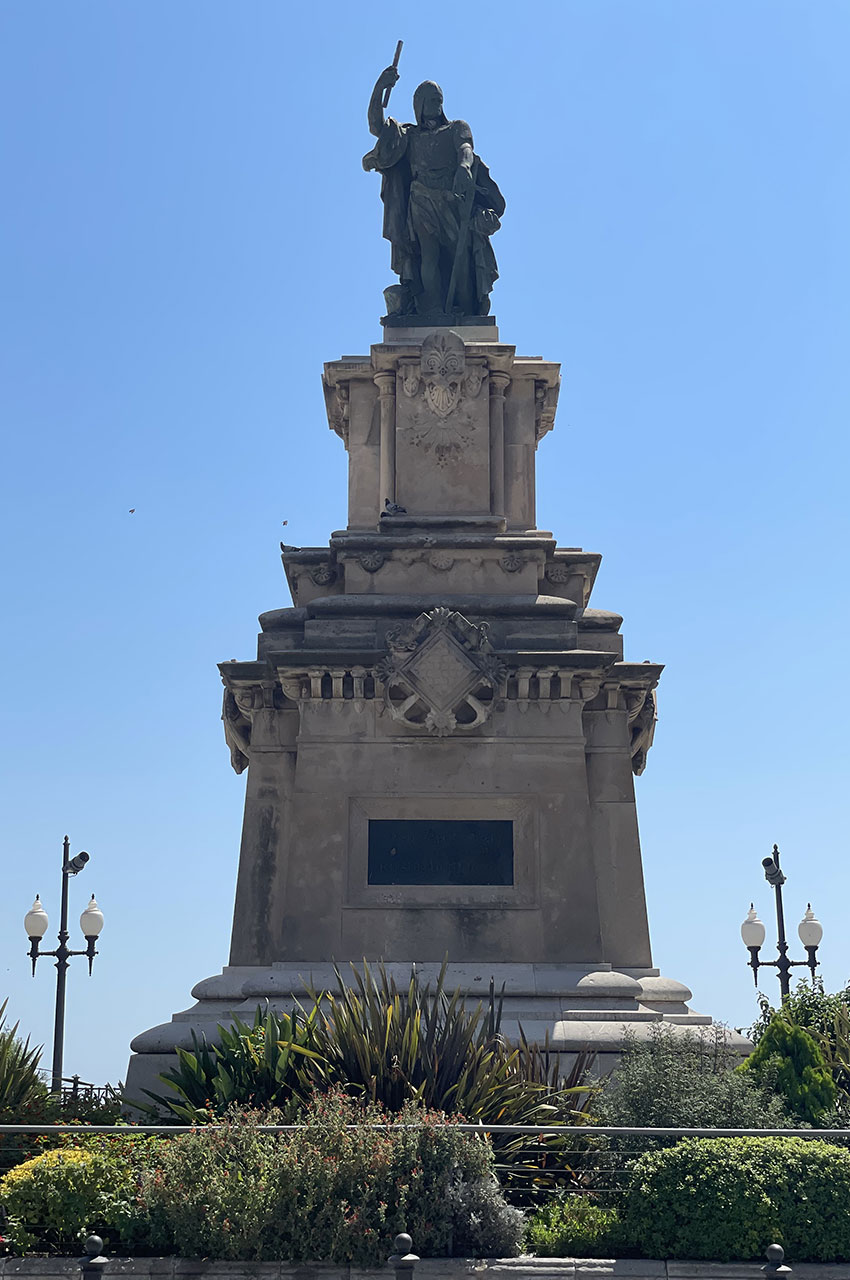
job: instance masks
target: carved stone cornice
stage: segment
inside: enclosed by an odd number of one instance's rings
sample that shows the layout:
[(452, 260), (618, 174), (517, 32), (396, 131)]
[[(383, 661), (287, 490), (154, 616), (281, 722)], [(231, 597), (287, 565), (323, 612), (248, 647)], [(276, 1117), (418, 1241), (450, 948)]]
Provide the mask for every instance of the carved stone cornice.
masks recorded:
[(585, 668), (551, 660), (522, 664), (511, 668), (506, 683), (504, 695), (508, 701), (515, 702), (523, 714), (532, 706), (546, 713), (554, 706), (566, 714), (575, 706), (583, 707), (597, 696), (604, 680), (606, 663), (603, 654), (601, 663)]
[(278, 667), (278, 677), (282, 688), (287, 697), (303, 706), (308, 705), (337, 710), (350, 704), (357, 711), (362, 710), (366, 703), (376, 698), (378, 685), (372, 668), (360, 664), (334, 665), (322, 663), (298, 669)]
[(620, 662), (614, 664), (605, 679), (606, 710), (625, 712), (629, 735), (630, 751), (633, 772), (638, 776), (644, 772), (648, 753), (652, 745), (657, 721), (657, 701), (656, 688), (663, 666), (647, 662), (640, 664)]
[(283, 693), (270, 669), (263, 663), (226, 663), (219, 666), (224, 686), (222, 717), (225, 739), (231, 755), (231, 765), (237, 773), (243, 772), (250, 762), (252, 726), (257, 712), (278, 710), (283, 707)]
[(562, 592), (577, 602), (581, 607), (586, 608), (589, 602), (593, 586), (601, 561), (601, 555), (577, 550), (566, 550), (557, 548), (551, 548), (547, 556), (543, 575), (549, 587), (554, 588), (556, 594)]
[[(281, 542), (281, 559), (294, 602), (299, 605), (303, 593), (302, 584), (312, 583), (314, 587), (340, 592), (343, 587), (344, 568), (342, 562), (337, 559), (336, 552), (331, 548), (303, 548), (289, 547)], [(308, 588), (308, 598), (316, 594), (312, 589)]]

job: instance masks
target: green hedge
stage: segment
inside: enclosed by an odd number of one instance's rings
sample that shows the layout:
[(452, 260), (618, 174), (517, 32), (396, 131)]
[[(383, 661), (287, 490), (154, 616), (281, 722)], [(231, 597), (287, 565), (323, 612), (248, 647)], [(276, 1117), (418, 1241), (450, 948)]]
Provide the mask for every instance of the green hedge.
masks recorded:
[(745, 1137), (741, 1138), (685, 1139), (674, 1147), (642, 1155), (634, 1165), (622, 1214), (622, 1227), (626, 1236), (646, 1257), (725, 1261), (761, 1258), (768, 1243), (781, 1243), (792, 1261), (842, 1262), (850, 1260), (850, 1151), (819, 1140)]

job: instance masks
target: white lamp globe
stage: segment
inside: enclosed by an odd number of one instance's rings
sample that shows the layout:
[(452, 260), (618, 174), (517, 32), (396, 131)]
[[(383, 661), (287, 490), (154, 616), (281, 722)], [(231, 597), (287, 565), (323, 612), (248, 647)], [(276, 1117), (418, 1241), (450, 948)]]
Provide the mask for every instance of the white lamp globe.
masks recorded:
[(758, 917), (752, 902), (751, 906), (744, 921), (741, 926), (741, 934), (744, 944), (749, 948), (759, 948), (763, 945), (765, 938), (765, 927)]
[(104, 925), (104, 917), (93, 894), (90, 901), (80, 917), (80, 927), (85, 937), (98, 937)]
[(815, 916), (809, 903), (803, 918), (798, 927), (798, 934), (802, 943), (806, 947), (816, 947), (820, 944), (823, 934), (823, 927)]
[(24, 925), (27, 936), (31, 938), (42, 938), (48, 929), (49, 919), (38, 894), (32, 907), (25, 915)]

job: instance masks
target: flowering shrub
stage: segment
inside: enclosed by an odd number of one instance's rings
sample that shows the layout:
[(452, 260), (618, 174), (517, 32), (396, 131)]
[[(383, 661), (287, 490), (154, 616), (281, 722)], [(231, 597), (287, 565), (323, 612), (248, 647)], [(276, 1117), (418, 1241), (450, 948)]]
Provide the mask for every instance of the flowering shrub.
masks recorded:
[(143, 1176), (143, 1194), (149, 1215), (151, 1246), (191, 1256), (231, 1259), (285, 1259), (296, 1262), (325, 1261), (369, 1267), (385, 1262), (397, 1232), (408, 1230), (422, 1256), (518, 1253), (524, 1216), (506, 1203), (493, 1174), (491, 1149), (485, 1138), (463, 1132), (441, 1114), (425, 1112), (410, 1103), (394, 1118), (375, 1103), (365, 1107), (336, 1091), (317, 1097), (303, 1113), (304, 1129), (280, 1135), (261, 1134), (256, 1125), (275, 1121), (267, 1113), (247, 1115), (216, 1132), (206, 1128), (174, 1139), (161, 1149), (158, 1167)]

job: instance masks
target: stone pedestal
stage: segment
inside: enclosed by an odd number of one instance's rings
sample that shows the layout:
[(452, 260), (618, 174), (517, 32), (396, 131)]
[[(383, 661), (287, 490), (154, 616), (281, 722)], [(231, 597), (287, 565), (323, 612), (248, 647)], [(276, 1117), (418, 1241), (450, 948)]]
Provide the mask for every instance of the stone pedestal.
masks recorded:
[(293, 606), (263, 613), (256, 661), (223, 663), (225, 733), (237, 772), (250, 765), (229, 967), (194, 987), (195, 1006), (134, 1040), (127, 1093), (138, 1097), (195, 1029), (213, 1037), (217, 1023), (236, 1014), (249, 1018), (259, 1002), (287, 1008), (308, 986), (333, 986), (333, 962), (384, 959), (406, 982), (412, 962), (431, 975), (448, 956), (450, 984), (479, 997), (492, 978), (506, 986), (506, 1030), (549, 1039), (567, 1055), (589, 1045), (615, 1055), (627, 1028), (640, 1037), (658, 1020), (682, 1028), (711, 1022), (688, 1009), (689, 991), (652, 968), (634, 790), (653, 738), (660, 665), (624, 661), (619, 615), (588, 606), (600, 555), (558, 546), (551, 534), (535, 528), (535, 451), (554, 424), (560, 367), (499, 342), (496, 327), (463, 330), (391, 328), (369, 354), (326, 364), (323, 380), (328, 419), (349, 453), (349, 517), (327, 548), (282, 549)]

